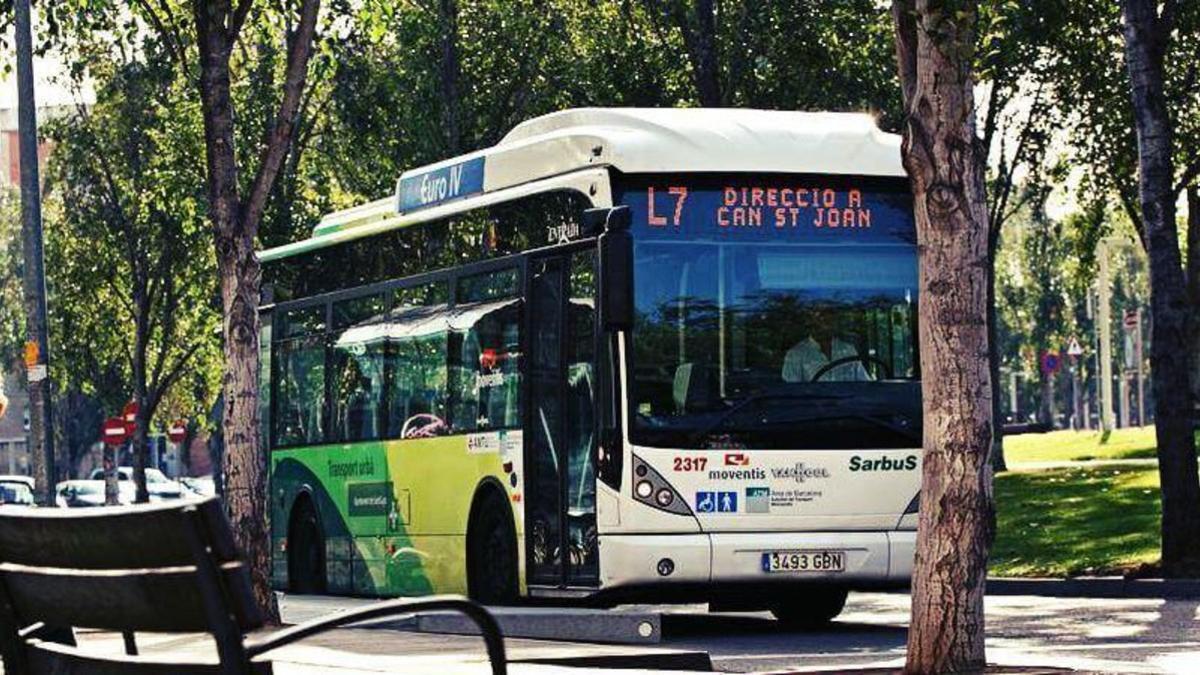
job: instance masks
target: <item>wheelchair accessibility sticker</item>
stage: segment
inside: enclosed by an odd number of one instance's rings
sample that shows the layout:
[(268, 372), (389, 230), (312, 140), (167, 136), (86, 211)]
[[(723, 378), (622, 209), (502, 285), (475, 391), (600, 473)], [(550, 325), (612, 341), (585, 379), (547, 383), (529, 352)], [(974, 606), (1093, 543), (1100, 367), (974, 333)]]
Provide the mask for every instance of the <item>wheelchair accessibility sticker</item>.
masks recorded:
[(707, 491), (696, 492), (696, 512), (701, 513), (737, 513), (738, 497), (737, 491), (721, 491), (717, 492)]

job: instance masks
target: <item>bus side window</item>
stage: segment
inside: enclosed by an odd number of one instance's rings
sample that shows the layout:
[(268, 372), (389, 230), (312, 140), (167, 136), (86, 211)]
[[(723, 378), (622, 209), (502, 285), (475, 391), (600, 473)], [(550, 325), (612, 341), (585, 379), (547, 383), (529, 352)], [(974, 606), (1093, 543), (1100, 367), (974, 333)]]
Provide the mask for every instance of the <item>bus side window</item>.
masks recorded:
[(512, 268), (460, 278), (457, 293), (458, 304), (451, 320), (450, 362), (452, 385), (452, 426), (455, 433), (520, 427), (520, 326), (522, 310), (521, 300), (515, 297), (518, 291), (517, 269)]
[(272, 365), (276, 373), (276, 395), (272, 423), (276, 447), (311, 445), (324, 441), (327, 422), (325, 415), (325, 304), (288, 311), (280, 318), (278, 335)]
[(387, 324), (388, 344), (388, 367), (389, 435), (394, 438), (425, 438), (451, 433), (450, 422), (447, 418), (448, 379), (447, 375), (448, 301), (447, 285), (443, 282), (398, 289), (393, 297), (393, 308)]
[(385, 299), (381, 293), (338, 302), (333, 305), (333, 333), (331, 338), (332, 434), (334, 442), (373, 440), (382, 437), (382, 406), (384, 387), (384, 321)]

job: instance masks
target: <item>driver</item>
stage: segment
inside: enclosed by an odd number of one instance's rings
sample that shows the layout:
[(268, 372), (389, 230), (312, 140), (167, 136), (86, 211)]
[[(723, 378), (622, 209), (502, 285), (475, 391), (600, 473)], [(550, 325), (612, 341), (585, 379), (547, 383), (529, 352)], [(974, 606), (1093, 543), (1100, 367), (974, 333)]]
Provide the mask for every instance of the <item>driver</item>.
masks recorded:
[[(852, 341), (848, 338), (831, 334), (812, 334), (794, 345), (785, 355), (782, 370), (782, 379), (789, 383), (814, 381), (821, 369), (829, 363), (843, 359), (856, 359), (860, 356)], [(860, 360), (849, 360), (821, 374), (820, 379), (824, 381), (868, 381), (872, 379)]]

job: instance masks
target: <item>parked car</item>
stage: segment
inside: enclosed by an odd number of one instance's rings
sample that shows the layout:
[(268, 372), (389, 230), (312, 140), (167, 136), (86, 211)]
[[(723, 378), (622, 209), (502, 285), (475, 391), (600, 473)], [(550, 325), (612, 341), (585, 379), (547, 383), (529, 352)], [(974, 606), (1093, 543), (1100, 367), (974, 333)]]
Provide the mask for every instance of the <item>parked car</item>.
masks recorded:
[[(105, 485), (103, 480), (70, 480), (59, 483), (56, 487), (56, 502), (59, 507), (69, 508), (84, 507), (97, 507), (105, 505)], [(118, 499), (119, 504), (133, 504), (135, 495), (135, 486), (130, 480), (118, 483), (119, 490)]]
[(6, 477), (0, 477), (0, 506), (35, 506), (35, 501), (31, 481), (19, 480), (10, 480)]
[(12, 474), (13, 475), (0, 475), (0, 482), (22, 482), (28, 485), (31, 491), (35, 489), (35, 481), (33, 477), (29, 476)]
[[(170, 479), (158, 469), (152, 468), (146, 468), (147, 487), (151, 501), (159, 501), (169, 499), (177, 499), (185, 496), (183, 486), (178, 482)], [(117, 469), (118, 479), (121, 484), (133, 484), (134, 467), (122, 466)], [(104, 472), (102, 468), (96, 468), (91, 475), (91, 480), (104, 481)]]

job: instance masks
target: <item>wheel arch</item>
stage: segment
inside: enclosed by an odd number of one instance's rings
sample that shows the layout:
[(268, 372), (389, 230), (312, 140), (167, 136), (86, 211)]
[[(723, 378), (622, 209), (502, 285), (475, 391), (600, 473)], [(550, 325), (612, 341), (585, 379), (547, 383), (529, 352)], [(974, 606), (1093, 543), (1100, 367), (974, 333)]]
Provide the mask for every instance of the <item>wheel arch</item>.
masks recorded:
[(472, 590), (475, 581), (472, 577), (473, 564), (472, 539), (480, 533), (475, 531), (482, 507), (490, 499), (494, 498), (508, 507), (504, 511), (510, 532), (513, 537), (513, 544), (516, 555), (518, 586), (523, 575), (521, 568), (524, 557), (521, 553), (521, 544), (517, 531), (515, 520), (506, 488), (496, 477), (488, 476), (479, 481), (474, 490), (469, 510), (464, 543), (464, 559), (467, 576), (468, 594)]

